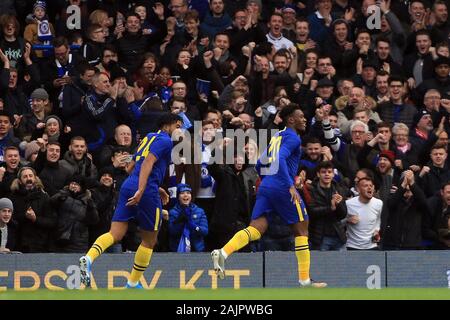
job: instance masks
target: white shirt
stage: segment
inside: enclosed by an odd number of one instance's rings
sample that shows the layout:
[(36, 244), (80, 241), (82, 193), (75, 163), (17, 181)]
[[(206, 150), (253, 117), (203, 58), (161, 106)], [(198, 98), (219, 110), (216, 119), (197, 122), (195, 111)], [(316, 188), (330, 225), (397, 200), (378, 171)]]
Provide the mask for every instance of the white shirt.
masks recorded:
[(374, 233), (380, 229), (382, 206), (383, 208), (383, 202), (379, 199), (373, 198), (367, 203), (362, 203), (359, 199), (359, 197), (354, 197), (346, 201), (348, 216), (355, 215), (359, 215), (359, 222), (356, 224), (347, 223), (347, 241), (346, 246), (351, 248), (360, 249), (369, 249), (377, 247), (376, 243), (372, 242), (372, 237)]
[(272, 43), (277, 51), (283, 48), (285, 49), (289, 49), (289, 48), (294, 46), (293, 42), (283, 36), (282, 36), (278, 38), (274, 37), (270, 32), (266, 35), (268, 42)]

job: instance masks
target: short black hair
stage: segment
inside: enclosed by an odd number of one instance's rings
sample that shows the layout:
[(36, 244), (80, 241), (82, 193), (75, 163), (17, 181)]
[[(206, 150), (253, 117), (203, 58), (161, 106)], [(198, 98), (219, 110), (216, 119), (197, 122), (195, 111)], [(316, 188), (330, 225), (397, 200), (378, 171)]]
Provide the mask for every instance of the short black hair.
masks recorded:
[(319, 173), (321, 169), (334, 169), (334, 165), (332, 161), (321, 161), (316, 167), (316, 173)]
[(445, 182), (441, 183), (441, 190), (444, 190), (446, 186), (450, 185), (450, 180), (446, 180), (448, 181), (443, 181)]
[(3, 110), (0, 110), (0, 116), (8, 117), (9, 120), (12, 124), (13, 122), (11, 114), (10, 114)]
[(391, 85), (392, 82), (397, 81), (402, 83), (403, 84), (405, 83), (405, 79), (401, 76), (397, 75), (391, 75), (388, 80), (388, 84)]
[(322, 141), (318, 138), (314, 136), (312, 136), (307, 139), (304, 140), (306, 140), (305, 143), (305, 147), (308, 144), (321, 144), (322, 146)]
[(300, 110), (299, 106), (298, 105), (294, 103), (291, 103), (288, 105), (280, 111), (279, 116), (284, 121), (282, 122), (286, 124), (288, 117), (290, 117), (296, 110)]
[(183, 121), (181, 117), (175, 114), (169, 113), (165, 113), (159, 120), (158, 127), (161, 128), (166, 125), (171, 125), (177, 122), (179, 122), (183, 123)]

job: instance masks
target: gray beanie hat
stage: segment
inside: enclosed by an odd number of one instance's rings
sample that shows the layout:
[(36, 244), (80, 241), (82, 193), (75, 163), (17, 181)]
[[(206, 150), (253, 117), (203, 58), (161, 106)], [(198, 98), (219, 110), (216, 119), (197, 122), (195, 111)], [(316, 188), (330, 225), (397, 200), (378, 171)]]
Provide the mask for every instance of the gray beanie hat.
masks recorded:
[(3, 208), (8, 208), (12, 211), (14, 210), (13, 208), (13, 204), (11, 200), (7, 198), (1, 198), (0, 201), (0, 210), (5, 209)]
[(34, 90), (31, 95), (31, 99), (34, 99), (45, 100), (49, 99), (49, 96), (46, 90), (42, 88), (38, 88)]

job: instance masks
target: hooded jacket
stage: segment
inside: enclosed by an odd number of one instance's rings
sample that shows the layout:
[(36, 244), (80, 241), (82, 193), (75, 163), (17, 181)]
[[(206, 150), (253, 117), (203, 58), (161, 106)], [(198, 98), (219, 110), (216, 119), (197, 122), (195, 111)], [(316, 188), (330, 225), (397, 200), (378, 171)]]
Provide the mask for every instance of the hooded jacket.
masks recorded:
[(208, 234), (208, 223), (206, 215), (203, 209), (192, 203), (187, 207), (182, 205), (178, 202), (169, 212), (169, 244), (171, 252), (177, 252), (177, 250), (183, 230), (187, 224), (190, 233), (191, 249), (193, 251), (200, 252), (205, 251), (204, 237)]

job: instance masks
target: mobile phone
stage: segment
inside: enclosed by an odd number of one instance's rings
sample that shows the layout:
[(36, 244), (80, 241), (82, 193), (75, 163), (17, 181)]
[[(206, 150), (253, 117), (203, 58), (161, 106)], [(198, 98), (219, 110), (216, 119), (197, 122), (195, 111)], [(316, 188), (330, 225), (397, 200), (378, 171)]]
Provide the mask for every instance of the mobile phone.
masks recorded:
[(123, 162), (130, 163), (133, 159), (133, 155), (126, 155), (128, 156), (124, 158)]

